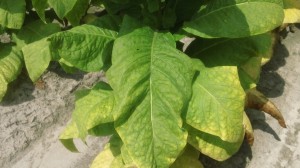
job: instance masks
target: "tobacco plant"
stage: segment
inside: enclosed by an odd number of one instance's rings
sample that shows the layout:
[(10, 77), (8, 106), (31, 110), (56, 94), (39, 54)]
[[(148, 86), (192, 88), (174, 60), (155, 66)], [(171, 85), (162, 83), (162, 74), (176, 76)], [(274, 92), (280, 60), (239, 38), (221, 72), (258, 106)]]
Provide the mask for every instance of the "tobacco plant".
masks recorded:
[(0, 0), (0, 33), (10, 36), (10, 41), (0, 42), (0, 100), (4, 97), (7, 87), (20, 73), (24, 66), (33, 82), (37, 81), (52, 61), (56, 61), (69, 73), (77, 69), (87, 72), (105, 71), (108, 82), (95, 83), (94, 88), (76, 91), (76, 106), (70, 122), (60, 137), (61, 142), (71, 151), (77, 151), (72, 139), (77, 138), (84, 140), (88, 135), (99, 136), (110, 136), (110, 140), (103, 151), (97, 156), (91, 165), (92, 168), (115, 167), (137, 167), (141, 168), (156, 167), (162, 168), (171, 167), (203, 167), (198, 158), (200, 153), (219, 161), (227, 160), (239, 149), (244, 138), (252, 145), (254, 139), (251, 124), (244, 110), (248, 108), (254, 108), (268, 113), (276, 118), (281, 126), (285, 127), (284, 119), (275, 105), (256, 89), (261, 67), (265, 63), (271, 58), (274, 41), (274, 29), (284, 24), (299, 22), (300, 16), (300, 2), (295, 0), (122, 0)]

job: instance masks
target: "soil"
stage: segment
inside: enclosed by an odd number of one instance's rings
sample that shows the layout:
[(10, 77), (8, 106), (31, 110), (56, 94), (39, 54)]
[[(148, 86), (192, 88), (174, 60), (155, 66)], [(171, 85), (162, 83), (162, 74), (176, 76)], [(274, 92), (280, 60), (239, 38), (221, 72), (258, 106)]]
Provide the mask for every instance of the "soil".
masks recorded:
[[(0, 105), (0, 168), (51, 168), (55, 167), (64, 168), (87, 168), (93, 159), (102, 149), (108, 138), (99, 138), (89, 137), (86, 145), (77, 140), (76, 143), (81, 153), (71, 153), (62, 146), (58, 139), (60, 133), (70, 119), (72, 110), (74, 109), (74, 91), (81, 88), (90, 88), (96, 81), (105, 80), (103, 73), (93, 73), (85, 74), (80, 72), (70, 75), (63, 72), (56, 64), (52, 64), (49, 69), (42, 77), (40, 81), (35, 85), (23, 74), (18, 80), (11, 84), (7, 95), (4, 100)], [(260, 111), (252, 110), (247, 111), (254, 128), (255, 141), (252, 147), (244, 143), (238, 153), (228, 160), (223, 162), (217, 162), (205, 156), (201, 156), (200, 159), (206, 167), (211, 168), (294, 168), (299, 167), (300, 163), (300, 30), (296, 28), (295, 33), (289, 33), (281, 43), (276, 45), (274, 55), (271, 61), (263, 67), (259, 84), (257, 88), (274, 102), (282, 112), (287, 124), (287, 129), (281, 128), (275, 119)]]

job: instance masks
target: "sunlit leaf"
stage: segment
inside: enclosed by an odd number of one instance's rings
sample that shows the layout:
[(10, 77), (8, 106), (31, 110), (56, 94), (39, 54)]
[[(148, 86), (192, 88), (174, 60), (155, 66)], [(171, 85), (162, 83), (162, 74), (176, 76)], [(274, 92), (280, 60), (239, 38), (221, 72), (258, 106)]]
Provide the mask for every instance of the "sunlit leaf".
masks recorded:
[(167, 167), (172, 164), (185, 146), (187, 134), (182, 128), (182, 123), (181, 114), (191, 95), (191, 87), (193, 72), (190, 60), (186, 55), (176, 49), (176, 45), (173, 36), (169, 33), (164, 33), (156, 32), (147, 27), (133, 29), (131, 25), (135, 25), (131, 19), (125, 19), (122, 27), (121, 36), (115, 40), (112, 61), (112, 66), (109, 70), (107, 75), (110, 83), (115, 93), (116, 103), (114, 112), (115, 126), (118, 133), (122, 139), (133, 161), (140, 167)]

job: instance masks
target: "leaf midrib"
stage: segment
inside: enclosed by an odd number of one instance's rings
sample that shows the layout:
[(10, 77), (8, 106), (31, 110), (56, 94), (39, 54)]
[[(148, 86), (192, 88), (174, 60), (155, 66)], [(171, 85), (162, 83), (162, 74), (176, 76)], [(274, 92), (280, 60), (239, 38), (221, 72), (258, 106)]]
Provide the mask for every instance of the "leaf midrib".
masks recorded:
[[(152, 60), (154, 49), (154, 42), (157, 35), (157, 34), (158, 33), (154, 32), (152, 41), (151, 45), (150, 58), (150, 79), (149, 83), (150, 82), (149, 86), (150, 88), (149, 87), (150, 95), (150, 104), (151, 120), (152, 136), (151, 144), (152, 146), (152, 153), (155, 153), (154, 148), (155, 145), (153, 144), (155, 143), (154, 140), (154, 131), (153, 127), (154, 129), (153, 120), (153, 100), (152, 83), (152, 72), (153, 66), (152, 64), (153, 60)], [(154, 161), (156, 162), (155, 158)]]
[(100, 37), (98, 36), (108, 38), (114, 40), (117, 38), (114, 36), (108, 36), (105, 34), (96, 34), (86, 33), (82, 33), (70, 31), (69, 33), (72, 33), (72, 35), (68, 37), (72, 37), (73, 35), (84, 36), (97, 36)]

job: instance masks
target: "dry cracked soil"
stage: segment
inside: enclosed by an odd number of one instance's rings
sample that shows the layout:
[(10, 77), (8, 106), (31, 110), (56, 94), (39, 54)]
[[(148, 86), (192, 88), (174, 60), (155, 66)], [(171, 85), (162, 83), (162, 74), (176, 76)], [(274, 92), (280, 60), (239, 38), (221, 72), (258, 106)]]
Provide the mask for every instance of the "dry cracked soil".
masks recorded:
[[(72, 110), (74, 109), (74, 91), (81, 88), (90, 88), (96, 81), (105, 80), (103, 73), (94, 73), (84, 74), (79, 72), (71, 75), (64, 73), (56, 64), (52, 64), (48, 70), (37, 84), (33, 85), (27, 77), (23, 75), (17, 80), (11, 84), (7, 95), (4, 100), (0, 105), (0, 168), (87, 168), (93, 159), (102, 149), (108, 138), (97, 138), (89, 137), (86, 145), (79, 141), (75, 141), (81, 153), (72, 153), (66, 150), (61, 144), (58, 139), (59, 134), (70, 119)], [(259, 84), (257, 88), (273, 101), (278, 107), (284, 115), (287, 125), (286, 129), (281, 128), (278, 124), (276, 120), (260, 111), (248, 110), (247, 112), (253, 125), (255, 137), (255, 141), (252, 147), (244, 143), (238, 153), (228, 160), (223, 162), (217, 162), (205, 156), (201, 156), (200, 159), (207, 168), (295, 168), (300, 167), (300, 30), (296, 29), (295, 33), (289, 33), (281, 43), (276, 45), (274, 55), (271, 61), (263, 67)]]

